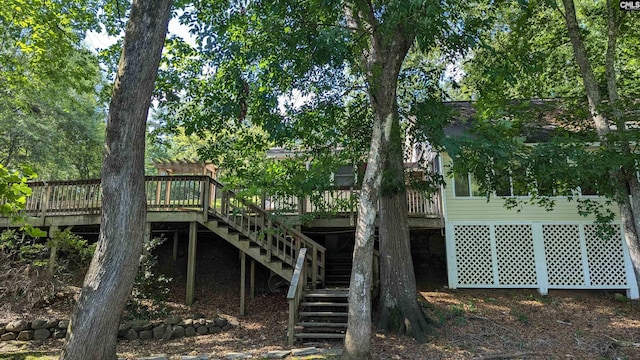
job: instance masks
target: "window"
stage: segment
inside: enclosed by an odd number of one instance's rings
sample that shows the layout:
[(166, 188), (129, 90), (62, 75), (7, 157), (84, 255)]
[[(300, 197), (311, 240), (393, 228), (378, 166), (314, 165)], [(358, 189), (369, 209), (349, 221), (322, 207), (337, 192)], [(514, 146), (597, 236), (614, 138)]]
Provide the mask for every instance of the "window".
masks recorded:
[(351, 186), (355, 184), (355, 176), (354, 169), (352, 165), (346, 165), (342, 166), (339, 166), (333, 174), (333, 184), (336, 186)]
[(456, 197), (464, 197), (481, 196), (479, 189), (479, 185), (475, 179), (469, 174), (462, 176), (454, 176), (454, 193)]

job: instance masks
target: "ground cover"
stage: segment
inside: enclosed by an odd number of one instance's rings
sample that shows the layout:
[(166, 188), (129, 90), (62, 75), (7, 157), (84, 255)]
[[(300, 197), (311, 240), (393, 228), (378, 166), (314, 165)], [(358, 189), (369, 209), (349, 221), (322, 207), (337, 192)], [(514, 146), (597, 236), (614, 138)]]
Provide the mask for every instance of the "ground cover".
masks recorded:
[[(372, 337), (374, 359), (640, 359), (640, 309), (636, 303), (616, 298), (614, 292), (594, 291), (550, 291), (549, 296), (541, 296), (534, 290), (451, 290), (441, 285), (419, 284), (424, 310), (433, 321), (434, 330), (429, 342), (420, 345), (409, 338), (376, 332)], [(288, 309), (284, 293), (269, 293), (266, 289), (265, 276), (258, 276), (257, 296), (247, 300), (247, 315), (239, 317), (239, 271), (237, 251), (232, 248), (217, 247), (208, 252), (199, 250), (196, 290), (196, 302), (190, 307), (182, 305), (185, 298), (184, 276), (185, 260), (179, 257), (176, 263), (161, 256), (164, 271), (173, 278), (169, 302), (171, 313), (186, 316), (201, 314), (210, 317), (223, 314), (236, 319), (240, 325), (229, 332), (167, 341), (119, 341), (118, 354), (130, 359), (157, 354), (165, 354), (178, 359), (180, 355), (206, 354), (214, 358), (223, 358), (228, 352), (252, 352), (255, 359), (268, 351), (292, 348), (286, 343), (286, 332)], [(35, 308), (27, 308), (21, 302), (5, 303), (0, 306), (0, 323), (21, 318), (68, 318), (78, 287), (69, 287), (49, 302), (40, 304)], [(38, 342), (0, 342), (0, 359), (30, 359), (28, 354), (39, 353), (43, 356), (55, 354), (63, 344), (62, 340), (49, 340)], [(315, 343), (310, 345), (325, 348), (341, 347), (340, 343)]]

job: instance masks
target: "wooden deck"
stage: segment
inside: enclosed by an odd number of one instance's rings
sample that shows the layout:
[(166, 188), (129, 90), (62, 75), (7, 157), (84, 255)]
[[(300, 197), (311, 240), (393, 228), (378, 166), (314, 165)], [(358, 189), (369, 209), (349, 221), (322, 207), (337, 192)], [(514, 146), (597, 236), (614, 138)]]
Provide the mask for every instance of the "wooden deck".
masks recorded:
[[(220, 183), (208, 176), (193, 176), (146, 176), (146, 195), (149, 222), (174, 222), (207, 221), (210, 215), (222, 213), (230, 206), (235, 208), (246, 207), (246, 203), (235, 196), (229, 197), (230, 192)], [(26, 212), (32, 225), (40, 227), (100, 224), (101, 195), (100, 179), (56, 181), (46, 182), (41, 181), (28, 183), (34, 194), (27, 199)], [(355, 227), (358, 189), (353, 187), (342, 187), (323, 192), (320, 196), (322, 201), (318, 204), (307, 198), (269, 196), (265, 195), (252, 198), (254, 210), (258, 209), (287, 217), (289, 224), (300, 226), (302, 217), (313, 218), (307, 225), (311, 227)], [(414, 228), (444, 228), (440, 193), (430, 196), (419, 191), (408, 189), (407, 197), (410, 226)], [(0, 218), (0, 226), (10, 226), (6, 218)]]

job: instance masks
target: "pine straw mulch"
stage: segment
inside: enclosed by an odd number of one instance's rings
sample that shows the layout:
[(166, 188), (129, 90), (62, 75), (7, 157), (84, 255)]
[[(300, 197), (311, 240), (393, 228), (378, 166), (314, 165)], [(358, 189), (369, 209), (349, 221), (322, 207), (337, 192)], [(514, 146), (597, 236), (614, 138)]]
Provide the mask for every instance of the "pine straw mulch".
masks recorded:
[[(591, 291), (550, 291), (549, 296), (543, 297), (533, 290), (451, 290), (420, 285), (425, 311), (434, 323), (434, 330), (427, 344), (419, 344), (407, 337), (373, 332), (372, 341), (373, 359), (640, 359), (640, 309), (635, 302), (615, 301), (613, 292)], [(179, 258), (173, 269), (165, 269), (174, 279), (170, 296), (171, 312), (188, 317), (196, 313), (210, 317), (219, 314), (237, 319), (239, 326), (225, 333), (166, 341), (119, 341), (118, 352), (122, 357), (131, 358), (160, 354), (172, 356), (206, 354), (214, 358), (223, 358), (228, 352), (253, 352), (256, 358), (270, 350), (289, 349), (286, 340), (288, 308), (284, 293), (271, 294), (266, 291), (265, 278), (259, 274), (256, 299), (247, 299), (247, 315), (239, 317), (239, 269), (237, 251), (218, 249), (202, 256), (199, 249), (196, 290), (196, 301), (192, 307), (181, 305), (185, 298), (184, 279), (184, 265)], [(20, 303), (6, 304), (0, 307), (0, 323), (19, 318), (69, 318), (73, 296), (68, 293), (59, 295), (51, 304), (33, 309), (23, 307)], [(9, 358), (17, 352), (33, 351), (57, 353), (63, 344), (61, 340), (47, 340), (42, 342), (0, 342), (0, 358)], [(342, 347), (340, 343), (316, 343), (311, 345), (324, 348)]]

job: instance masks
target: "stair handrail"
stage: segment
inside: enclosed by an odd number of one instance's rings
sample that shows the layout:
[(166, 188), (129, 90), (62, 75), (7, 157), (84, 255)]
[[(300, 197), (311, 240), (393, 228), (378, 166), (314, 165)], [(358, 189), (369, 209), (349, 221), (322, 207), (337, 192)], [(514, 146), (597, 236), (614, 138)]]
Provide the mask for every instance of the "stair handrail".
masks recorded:
[[(210, 197), (207, 202), (212, 210), (219, 215), (230, 219), (233, 214), (231, 210), (231, 200), (233, 199), (243, 206), (259, 215), (260, 219), (267, 228), (267, 238), (270, 238), (269, 231), (277, 228), (284, 231), (284, 238), (290, 238), (292, 254), (290, 265), (294, 266), (295, 260), (299, 255), (300, 249), (305, 248), (311, 250), (306, 255), (311, 262), (311, 266), (310, 283), (313, 288), (324, 285), (325, 271), (325, 260), (326, 248), (313, 240), (298, 230), (274, 218), (273, 215), (258, 205), (239, 196), (233, 190), (225, 189), (224, 185), (215, 179), (211, 178), (209, 180), (211, 189), (208, 192)], [(271, 240), (268, 239), (260, 245), (266, 246), (266, 249), (270, 255), (272, 250)], [(220, 205), (215, 201), (219, 198), (221, 199)], [(218, 189), (222, 190), (222, 194), (219, 193)]]
[(302, 291), (304, 287), (304, 279), (306, 278), (307, 258), (307, 248), (301, 248), (298, 255), (287, 295), (287, 299), (289, 306), (288, 329), (288, 339), (289, 345), (293, 345), (295, 334), (295, 325), (296, 321), (301, 297), (302, 297)]

